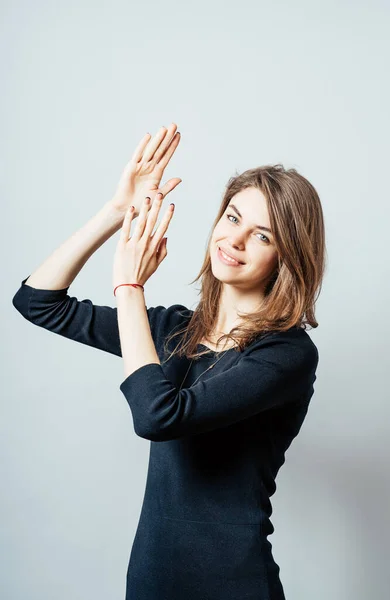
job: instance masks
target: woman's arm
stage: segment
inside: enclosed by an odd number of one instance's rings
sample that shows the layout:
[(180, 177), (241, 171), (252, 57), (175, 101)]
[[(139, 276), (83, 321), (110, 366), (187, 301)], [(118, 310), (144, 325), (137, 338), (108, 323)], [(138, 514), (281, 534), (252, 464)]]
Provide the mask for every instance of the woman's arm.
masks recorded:
[(50, 255), (42, 265), (29, 276), (25, 283), (30, 286), (38, 289), (51, 290), (58, 290), (69, 287), (86, 262), (94, 252), (122, 226), (124, 217), (130, 204), (134, 204), (135, 208), (133, 218), (139, 216), (140, 202), (147, 194), (153, 199), (155, 194), (161, 192), (164, 196), (181, 182), (180, 178), (172, 178), (164, 184), (161, 189), (159, 187), (164, 171), (179, 143), (180, 137), (176, 124), (172, 123), (168, 129), (162, 126), (152, 139), (148, 132), (139, 142), (130, 160), (124, 169), (115, 193), (112, 199), (104, 205), (101, 210)]
[(44, 261), (40, 267), (29, 276), (25, 283), (30, 286), (38, 289), (53, 290), (58, 290), (69, 287), (87, 261), (96, 250), (116, 232), (122, 227), (125, 212), (114, 207), (111, 200), (104, 205), (102, 209), (68, 239), (63, 243)]
[(317, 348), (307, 333), (302, 330), (279, 332), (255, 345), (251, 351), (245, 353), (235, 365), (217, 374), (208, 375), (190, 387), (179, 389), (168, 379), (161, 365), (154, 362), (140, 366), (121, 382), (120, 389), (128, 402), (132, 413), (135, 433), (139, 436), (154, 441), (165, 441), (198, 434), (229, 426), (264, 411), (301, 401), (308, 401), (313, 393), (319, 354)]
[[(75, 341), (121, 356), (121, 352), (117, 318), (117, 309), (107, 306), (94, 305), (90, 299), (78, 300), (75, 296), (70, 297), (67, 292), (69, 287), (90, 256), (114, 233), (120, 228), (123, 222), (124, 212), (107, 202), (99, 212), (52, 253), (40, 267), (27, 278), (23, 280), (12, 301), (15, 308), (29, 321), (36, 325)], [(148, 315), (151, 319), (155, 308), (148, 308)]]

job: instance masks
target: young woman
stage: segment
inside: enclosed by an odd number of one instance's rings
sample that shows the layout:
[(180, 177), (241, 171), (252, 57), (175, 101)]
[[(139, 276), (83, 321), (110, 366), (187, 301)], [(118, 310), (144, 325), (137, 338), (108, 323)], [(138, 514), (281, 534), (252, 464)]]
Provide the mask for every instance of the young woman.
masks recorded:
[[(268, 536), (273, 533), (270, 498), (276, 489), (275, 480), (286, 451), (302, 426), (314, 390), (319, 354), (305, 326), (318, 327), (313, 310), (323, 277), (325, 262), (324, 220), (320, 200), (313, 186), (294, 169), (286, 170), (280, 165), (256, 167), (229, 179), (211, 234), (202, 268), (196, 280), (202, 277), (201, 298), (194, 312), (182, 305), (145, 307), (144, 286), (167, 255), (165, 235), (174, 212), (170, 205), (154, 231), (164, 197), (182, 181), (176, 177), (159, 188), (163, 173), (180, 140), (174, 123), (168, 129), (163, 128), (151, 139), (149, 134), (142, 139), (124, 171), (114, 198), (92, 219), (49, 257), (30, 277), (23, 280), (12, 301), (16, 309), (32, 323), (76, 341), (124, 358), (125, 378), (120, 387), (131, 409), (135, 433), (150, 441), (150, 459), (144, 500), (127, 572), (126, 600), (284, 600), (283, 588)], [(117, 230), (121, 229), (114, 260), (113, 287), (118, 308), (94, 305), (89, 299), (80, 301), (68, 295), (68, 288), (90, 255)], [(134, 233), (130, 235), (132, 220), (138, 215)]]

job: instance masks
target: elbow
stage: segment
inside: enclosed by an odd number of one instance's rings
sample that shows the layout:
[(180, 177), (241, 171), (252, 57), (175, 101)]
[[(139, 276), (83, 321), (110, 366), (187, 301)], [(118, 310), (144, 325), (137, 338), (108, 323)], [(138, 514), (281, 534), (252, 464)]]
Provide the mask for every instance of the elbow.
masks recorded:
[[(134, 430), (137, 436), (152, 441), (168, 441), (181, 437), (188, 421), (184, 402), (180, 402), (176, 388), (172, 388), (172, 384), (167, 380), (162, 372), (161, 365), (156, 363), (151, 363), (136, 370), (119, 386), (129, 405), (132, 415)], [(145, 370), (156, 372), (164, 379), (154, 382), (152, 378), (145, 380)], [(138, 382), (139, 386), (135, 387)]]
[(158, 438), (158, 432), (157, 428), (153, 426), (149, 419), (146, 418), (146, 415), (135, 415), (133, 411), (133, 422), (134, 430), (137, 436), (141, 437), (141, 438), (153, 441), (159, 441), (155, 438)]
[(171, 440), (178, 436), (173, 437), (173, 436), (163, 432), (154, 429), (140, 428), (135, 426), (134, 429), (136, 435), (144, 439), (156, 442), (161, 442)]
[(140, 437), (147, 440), (156, 442), (160, 442), (167, 441), (174, 438), (168, 437), (168, 438), (160, 436), (159, 434), (155, 434), (150, 432), (144, 432), (140, 433), (135, 430), (136, 434)]
[(19, 289), (16, 293), (12, 299), (12, 304), (17, 311), (25, 318), (28, 320), (30, 320), (28, 307), (28, 303), (25, 302), (21, 293), (21, 289)]
[(156, 422), (147, 422), (135, 419), (133, 420), (134, 426), (134, 430), (136, 435), (144, 439), (156, 442), (160, 442), (172, 440), (181, 437), (181, 435), (177, 428), (173, 429), (172, 427), (163, 427)]

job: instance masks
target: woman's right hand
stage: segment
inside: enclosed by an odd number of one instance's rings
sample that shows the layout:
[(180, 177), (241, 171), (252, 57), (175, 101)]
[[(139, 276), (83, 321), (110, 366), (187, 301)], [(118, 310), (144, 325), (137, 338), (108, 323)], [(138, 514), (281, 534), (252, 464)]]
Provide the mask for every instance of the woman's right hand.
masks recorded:
[(130, 160), (125, 167), (112, 200), (111, 204), (118, 210), (124, 213), (132, 203), (135, 207), (135, 214), (139, 214), (141, 207), (135, 204), (140, 204), (145, 196), (150, 196), (152, 205), (155, 195), (161, 191), (163, 198), (181, 182), (181, 178), (173, 178), (168, 181), (160, 188), (160, 184), (165, 168), (177, 147), (180, 140), (180, 133), (176, 131), (177, 125), (173, 122), (168, 128), (162, 127), (152, 139), (148, 132), (139, 142)]

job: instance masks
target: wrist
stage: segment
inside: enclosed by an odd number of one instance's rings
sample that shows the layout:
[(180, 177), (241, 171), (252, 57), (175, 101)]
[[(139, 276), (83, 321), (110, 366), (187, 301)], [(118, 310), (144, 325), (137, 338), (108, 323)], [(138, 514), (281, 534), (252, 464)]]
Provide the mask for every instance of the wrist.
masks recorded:
[(120, 284), (114, 286), (114, 296), (118, 297), (118, 296), (126, 294), (130, 296), (134, 294), (135, 293), (143, 294), (144, 290), (144, 287), (140, 284), (134, 285), (130, 285), (134, 282), (130, 282), (126, 283)]
[[(127, 210), (131, 204), (131, 197), (129, 200), (127, 206), (123, 206), (123, 202), (116, 201), (115, 196), (107, 202), (107, 205), (111, 211), (113, 215), (115, 215), (119, 218), (123, 219), (126, 214)], [(134, 205), (133, 217), (137, 217), (139, 213), (137, 206)]]
[(109, 200), (104, 206), (104, 209), (111, 219), (115, 220), (119, 220), (124, 218), (126, 211), (115, 204), (113, 200)]

